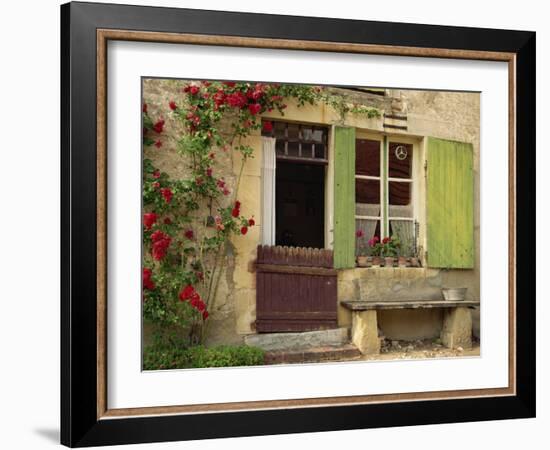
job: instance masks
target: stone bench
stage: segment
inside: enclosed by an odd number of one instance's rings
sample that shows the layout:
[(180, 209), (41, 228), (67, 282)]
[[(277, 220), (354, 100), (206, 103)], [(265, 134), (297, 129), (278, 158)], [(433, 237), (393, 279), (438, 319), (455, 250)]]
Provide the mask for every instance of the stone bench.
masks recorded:
[(391, 309), (412, 309), (445, 308), (443, 325), (440, 337), (443, 344), (449, 348), (471, 348), (472, 344), (471, 336), (472, 332), (472, 324), (471, 309), (479, 305), (479, 301), (415, 300), (403, 300), (399, 301), (341, 301), (341, 305), (352, 312), (352, 326), (351, 335), (352, 343), (364, 354), (378, 354), (380, 350), (380, 340), (378, 336), (378, 328), (377, 311)]

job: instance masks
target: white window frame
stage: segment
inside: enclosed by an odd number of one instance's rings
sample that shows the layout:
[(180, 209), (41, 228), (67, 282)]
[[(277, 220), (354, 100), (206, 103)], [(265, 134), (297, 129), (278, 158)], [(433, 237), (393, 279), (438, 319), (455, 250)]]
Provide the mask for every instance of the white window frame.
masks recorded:
[[(355, 175), (355, 180), (361, 179), (368, 180), (379, 181), (380, 187), (380, 216), (375, 216), (355, 215), (355, 220), (375, 220), (380, 221), (380, 232), (382, 237), (389, 236), (389, 228), (390, 220), (402, 220), (414, 222), (418, 222), (419, 205), (421, 201), (419, 193), (419, 171), (423, 165), (423, 160), (420, 149), (420, 139), (404, 135), (385, 133), (373, 133), (361, 130), (356, 130), (356, 139), (376, 140), (380, 142), (380, 176)], [(413, 155), (411, 171), (411, 178), (401, 178), (389, 177), (389, 143), (411, 144), (413, 148)], [(411, 183), (411, 193), (412, 217), (389, 216), (389, 182), (404, 182)], [(386, 145), (388, 149), (388, 158), (385, 157)]]

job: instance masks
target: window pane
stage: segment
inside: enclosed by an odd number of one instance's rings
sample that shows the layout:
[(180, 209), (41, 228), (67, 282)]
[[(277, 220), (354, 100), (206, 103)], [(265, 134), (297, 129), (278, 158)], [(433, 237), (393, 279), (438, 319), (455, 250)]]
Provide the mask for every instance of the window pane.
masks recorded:
[(325, 142), (324, 135), (325, 135), (324, 130), (316, 129), (315, 131), (314, 129), (312, 136), (312, 140), (315, 140), (313, 141), (323, 143)]
[(393, 182), (389, 181), (389, 205), (409, 205), (411, 197), (411, 183), (407, 182)]
[(378, 180), (368, 180), (356, 179), (356, 203), (380, 204), (380, 186)]
[(315, 156), (313, 157), (317, 158), (326, 159), (325, 150), (325, 145), (323, 144), (315, 144)]
[(288, 142), (288, 156), (298, 156), (299, 147), (299, 143), (297, 142)]
[(370, 255), (370, 248), (368, 244), (369, 240), (376, 236), (380, 239), (380, 220), (374, 220), (356, 219), (356, 231), (361, 230), (364, 236), (357, 238), (356, 254)]
[(390, 225), (390, 234), (397, 237), (400, 243), (399, 252), (399, 256), (414, 256), (415, 252), (416, 240), (415, 236), (416, 232), (415, 224), (413, 221), (393, 220), (390, 219), (389, 223)]
[(314, 157), (312, 153), (312, 144), (306, 143), (302, 143), (301, 146), (301, 157), (305, 157), (310, 158)]
[(302, 139), (305, 141), (311, 141), (312, 139), (313, 132), (311, 128), (309, 127), (302, 127)]
[(380, 141), (367, 140), (363, 139), (358, 139), (356, 142), (356, 175), (380, 176)]
[(276, 154), (279, 155), (284, 155), (285, 142), (282, 140), (277, 139), (276, 142), (275, 146), (276, 148)]
[(394, 178), (412, 178), (412, 165), (413, 147), (411, 144), (393, 143), (389, 143), (389, 177)]
[(297, 124), (293, 124), (289, 123), (288, 126), (288, 138), (292, 140), (298, 140), (299, 138), (299, 127)]
[(274, 124), (274, 129), (275, 137), (278, 138), (285, 138), (285, 132), (286, 124), (283, 122), (273, 122)]

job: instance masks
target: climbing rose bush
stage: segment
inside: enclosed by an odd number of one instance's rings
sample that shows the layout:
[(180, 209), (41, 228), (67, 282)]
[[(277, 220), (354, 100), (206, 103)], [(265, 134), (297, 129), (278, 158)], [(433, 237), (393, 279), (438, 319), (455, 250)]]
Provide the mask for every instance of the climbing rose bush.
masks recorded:
[[(143, 284), (143, 313), (145, 318), (166, 328), (175, 327), (189, 331), (190, 343), (201, 343), (206, 336), (210, 311), (214, 307), (220, 278), (226, 263), (226, 245), (233, 236), (246, 236), (250, 228), (255, 226), (255, 218), (243, 216), (238, 193), (242, 171), (247, 160), (253, 157), (253, 149), (243, 141), (254, 130), (272, 131), (273, 123), (260, 120), (263, 113), (277, 111), (282, 115), (290, 98), (299, 106), (324, 102), (332, 106), (343, 114), (347, 112), (377, 115), (377, 110), (357, 105), (349, 105), (339, 97), (332, 95), (317, 87), (258, 83), (214, 82), (203, 81), (185, 84), (181, 90), (170, 93), (172, 98), (163, 106), (161, 117), (151, 117), (146, 101), (142, 106), (143, 146), (162, 152), (167, 138), (167, 116), (176, 120), (184, 131), (176, 140), (177, 151), (188, 166), (187, 177), (174, 180), (156, 167), (149, 158), (143, 162)], [(224, 178), (219, 176), (218, 156), (231, 150), (240, 156), (240, 169), (235, 185), (231, 187)]]

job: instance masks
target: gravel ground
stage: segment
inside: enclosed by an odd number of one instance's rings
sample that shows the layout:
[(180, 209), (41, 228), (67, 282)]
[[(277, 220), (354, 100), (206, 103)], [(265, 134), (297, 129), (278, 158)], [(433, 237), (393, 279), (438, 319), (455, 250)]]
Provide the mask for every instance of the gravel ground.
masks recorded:
[(380, 355), (365, 355), (360, 359), (367, 360), (383, 360), (406, 359), (422, 359), (452, 357), (471, 357), (480, 355), (480, 348), (479, 341), (474, 340), (471, 349), (463, 349), (459, 347), (455, 349), (449, 349), (443, 346), (439, 340), (435, 340), (399, 341), (396, 340), (392, 341), (384, 339), (381, 349)]

